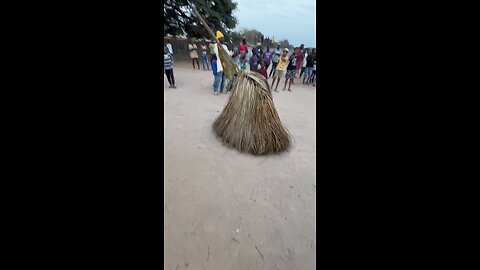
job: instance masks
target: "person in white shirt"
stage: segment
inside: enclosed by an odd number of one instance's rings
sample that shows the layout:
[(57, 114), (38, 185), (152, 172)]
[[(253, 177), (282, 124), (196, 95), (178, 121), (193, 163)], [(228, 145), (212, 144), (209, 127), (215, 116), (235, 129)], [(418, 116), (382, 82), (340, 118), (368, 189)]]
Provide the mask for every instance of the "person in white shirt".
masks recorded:
[(166, 41), (166, 46), (170, 54), (173, 56), (173, 49), (171, 44), (170, 41)]
[[(214, 94), (218, 96), (218, 91), (219, 92), (223, 93), (224, 87), (225, 75), (223, 71), (223, 65), (226, 63), (222, 63), (221, 59), (219, 55), (218, 47), (218, 43), (217, 42), (214, 46), (214, 51), (217, 58), (217, 75), (221, 77), (221, 82), (217, 85), (217, 89), (214, 89)], [(220, 31), (216, 31), (216, 37), (219, 41), (221, 43), (223, 42), (224, 36)], [(223, 49), (226, 51), (229, 56), (233, 56), (233, 52), (229, 51), (228, 47), (224, 44), (222, 44)], [(231, 91), (230, 90), (228, 86), (227, 88), (227, 92)]]
[[(202, 65), (204, 70), (210, 70), (208, 57), (207, 52), (207, 47), (204, 42), (203, 44), (200, 44), (201, 54)], [(204, 67), (206, 66), (207, 68)]]
[(299, 78), (301, 78), (303, 74), (305, 71), (305, 70), (307, 63), (307, 59), (309, 52), (308, 54), (308, 50), (305, 50), (304, 55), (302, 62), (302, 67), (301, 72), (299, 76)]

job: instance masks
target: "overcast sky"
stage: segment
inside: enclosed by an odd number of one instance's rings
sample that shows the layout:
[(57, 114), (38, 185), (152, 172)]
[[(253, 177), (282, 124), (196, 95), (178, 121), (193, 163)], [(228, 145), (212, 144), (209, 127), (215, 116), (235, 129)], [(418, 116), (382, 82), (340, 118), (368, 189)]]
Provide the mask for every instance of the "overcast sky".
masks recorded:
[(265, 37), (270, 37), (274, 36), (276, 41), (288, 39), (290, 44), (294, 46), (299, 46), (303, 43), (307, 47), (316, 47), (316, 21), (315, 0), (233, 0), (238, 3), (237, 8), (234, 13), (238, 21), (236, 30), (240, 30), (244, 28), (255, 29), (263, 33)]

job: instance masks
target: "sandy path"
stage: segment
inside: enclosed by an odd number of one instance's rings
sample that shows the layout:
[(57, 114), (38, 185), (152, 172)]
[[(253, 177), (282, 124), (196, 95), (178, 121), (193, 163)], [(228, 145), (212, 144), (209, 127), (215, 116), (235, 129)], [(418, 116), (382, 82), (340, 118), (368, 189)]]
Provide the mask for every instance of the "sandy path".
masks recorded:
[(166, 77), (164, 88), (164, 138), (165, 152), (164, 247), (165, 269), (204, 269), (213, 270), (264, 269), (312, 270), (316, 268), (316, 227), (315, 130), (315, 100), (316, 90), (311, 86), (302, 86), (300, 82), (292, 86), (293, 92), (281, 91), (283, 85), (279, 85), (279, 93), (273, 93), (275, 105), (282, 121), (293, 137), (293, 144), (288, 152), (276, 155), (258, 157), (241, 153), (226, 147), (216, 138), (211, 126), (225, 105), (228, 95), (214, 96), (212, 92), (213, 76), (211, 71), (193, 70), (189, 63), (178, 63), (174, 70), (177, 89), (169, 89)]

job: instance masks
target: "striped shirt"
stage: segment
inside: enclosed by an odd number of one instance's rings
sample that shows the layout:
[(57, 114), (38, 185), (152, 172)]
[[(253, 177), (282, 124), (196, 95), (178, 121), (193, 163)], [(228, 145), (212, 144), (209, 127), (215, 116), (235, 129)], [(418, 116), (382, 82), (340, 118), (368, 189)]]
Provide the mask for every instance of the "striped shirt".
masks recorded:
[(174, 64), (173, 56), (169, 53), (165, 54), (164, 55), (164, 69), (167, 70), (172, 70), (173, 68), (173, 62)]

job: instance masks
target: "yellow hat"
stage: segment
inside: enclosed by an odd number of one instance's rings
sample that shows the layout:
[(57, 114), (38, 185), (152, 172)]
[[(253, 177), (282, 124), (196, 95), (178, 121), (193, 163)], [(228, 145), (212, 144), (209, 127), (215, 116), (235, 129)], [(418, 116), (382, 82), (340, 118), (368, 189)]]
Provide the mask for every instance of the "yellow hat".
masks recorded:
[(217, 39), (222, 38), (225, 36), (219, 31), (216, 32), (216, 37)]

